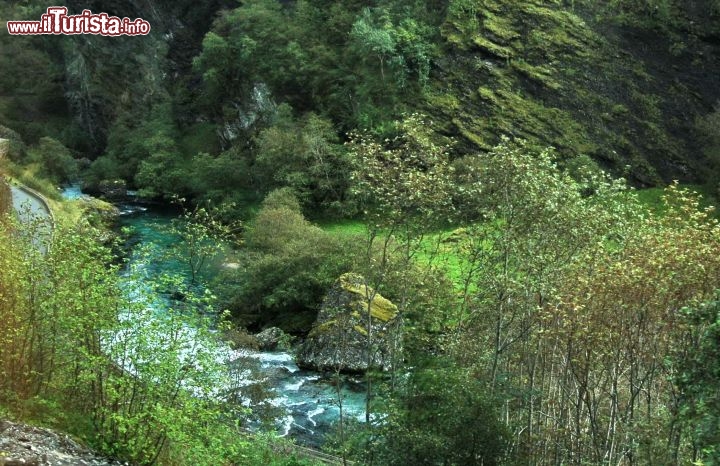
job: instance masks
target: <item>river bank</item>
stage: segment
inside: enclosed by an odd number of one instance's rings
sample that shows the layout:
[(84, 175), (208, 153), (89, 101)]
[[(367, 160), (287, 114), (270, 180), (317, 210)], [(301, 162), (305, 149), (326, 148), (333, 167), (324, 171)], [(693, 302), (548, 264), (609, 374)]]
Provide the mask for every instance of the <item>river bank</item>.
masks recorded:
[[(363, 382), (342, 377), (339, 392), (334, 375), (304, 370), (296, 365), (291, 351), (256, 351), (249, 349), (232, 349), (229, 344), (222, 343), (217, 358), (226, 364), (229, 372), (241, 388), (237, 401), (253, 410), (251, 429), (274, 429), (280, 436), (291, 438), (303, 445), (317, 447), (323, 445), (325, 436), (340, 417), (340, 405), (338, 396), (342, 397), (343, 415), (363, 421), (365, 402)], [(134, 202), (130, 199), (116, 204), (120, 212), (115, 229), (125, 232), (128, 263), (123, 274), (129, 279), (128, 271), (135, 266), (141, 268), (148, 280), (164, 273), (185, 274), (181, 263), (175, 260), (169, 259), (162, 253), (172, 246), (177, 239), (168, 228), (177, 213), (156, 207)], [(77, 186), (63, 190), (63, 196), (68, 199), (76, 199), (84, 196)], [(221, 257), (211, 263), (208, 274), (213, 276), (224, 262)], [(135, 282), (127, 284), (130, 289), (143, 287), (143, 283)], [(158, 303), (168, 302), (173, 296), (159, 296)], [(138, 280), (136, 274), (132, 280)]]

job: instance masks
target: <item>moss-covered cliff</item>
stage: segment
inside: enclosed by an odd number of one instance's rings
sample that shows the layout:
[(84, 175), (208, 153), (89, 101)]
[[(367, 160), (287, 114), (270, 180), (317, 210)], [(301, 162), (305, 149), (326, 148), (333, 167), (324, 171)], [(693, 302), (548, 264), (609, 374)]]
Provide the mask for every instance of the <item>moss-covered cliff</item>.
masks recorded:
[(497, 0), (481, 0), (475, 2), (451, 1), (442, 29), (443, 53), (438, 59), (431, 90), (423, 106), (445, 133), (459, 138), (461, 151), (486, 150), (495, 144), (502, 134), (516, 136), (555, 146), (569, 159), (584, 153), (620, 175), (629, 167), (629, 177), (638, 184), (648, 185), (676, 178), (687, 181), (701, 180), (707, 176), (694, 129), (697, 118), (710, 112), (720, 93), (718, 49), (714, 23), (706, 19), (712, 16), (696, 2), (678, 6), (662, 21), (644, 21), (641, 12), (625, 12), (613, 2), (564, 2)]

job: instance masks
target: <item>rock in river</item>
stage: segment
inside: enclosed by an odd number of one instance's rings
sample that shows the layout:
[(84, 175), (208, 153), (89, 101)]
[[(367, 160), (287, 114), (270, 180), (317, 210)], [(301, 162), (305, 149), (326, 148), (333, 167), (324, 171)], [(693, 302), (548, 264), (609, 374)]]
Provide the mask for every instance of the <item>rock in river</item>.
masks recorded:
[(276, 327), (271, 327), (266, 329), (255, 335), (255, 339), (257, 339), (260, 351), (272, 351), (277, 349), (278, 345), (283, 338), (286, 338), (286, 334), (280, 328)]
[[(352, 273), (346, 273), (339, 278), (325, 297), (317, 318), (307, 338), (298, 351), (297, 362), (299, 366), (320, 370), (332, 370), (339, 369), (344, 372), (361, 372), (367, 369), (369, 361), (371, 367), (387, 370), (392, 366), (392, 356), (399, 353), (400, 339), (400, 319), (395, 305), (368, 286), (362, 276)], [(370, 332), (368, 332), (368, 317), (370, 317)]]

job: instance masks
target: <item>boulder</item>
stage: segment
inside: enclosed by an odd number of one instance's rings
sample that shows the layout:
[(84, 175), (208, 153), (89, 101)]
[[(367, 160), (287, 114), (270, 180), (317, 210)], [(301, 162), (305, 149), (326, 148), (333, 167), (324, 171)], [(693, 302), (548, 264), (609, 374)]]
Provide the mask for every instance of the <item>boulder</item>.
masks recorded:
[(280, 328), (276, 327), (271, 327), (266, 329), (255, 335), (255, 339), (257, 340), (259, 345), (259, 349), (263, 351), (271, 351), (276, 350), (280, 341), (287, 335)]
[[(364, 372), (368, 367), (368, 361), (372, 368), (388, 370), (392, 367), (393, 348), (398, 352), (401, 338), (397, 307), (366, 284), (365, 278), (357, 274), (348, 273), (341, 276), (335, 283), (326, 296), (311, 331), (299, 349), (296, 357), (298, 366), (323, 371), (339, 369), (344, 372)], [(370, 317), (370, 332), (368, 332), (368, 317)], [(372, 298), (369, 307), (368, 301)]]
[(120, 179), (106, 179), (101, 181), (98, 186), (98, 191), (103, 198), (111, 200), (121, 200), (126, 198), (128, 194), (127, 186), (125, 181)]

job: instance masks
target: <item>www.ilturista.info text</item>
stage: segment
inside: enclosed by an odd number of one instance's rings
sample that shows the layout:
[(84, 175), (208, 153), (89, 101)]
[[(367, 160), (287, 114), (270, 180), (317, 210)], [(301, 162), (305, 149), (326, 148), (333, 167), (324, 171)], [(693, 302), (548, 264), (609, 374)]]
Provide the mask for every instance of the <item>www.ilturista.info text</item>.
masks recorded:
[(90, 10), (84, 10), (81, 14), (68, 16), (68, 11), (66, 7), (48, 7), (46, 13), (42, 15), (40, 21), (8, 21), (6, 26), (10, 35), (63, 34), (90, 34), (107, 36), (136, 35), (147, 35), (151, 29), (150, 23), (140, 18), (133, 20), (111, 16), (106, 13), (93, 14)]

